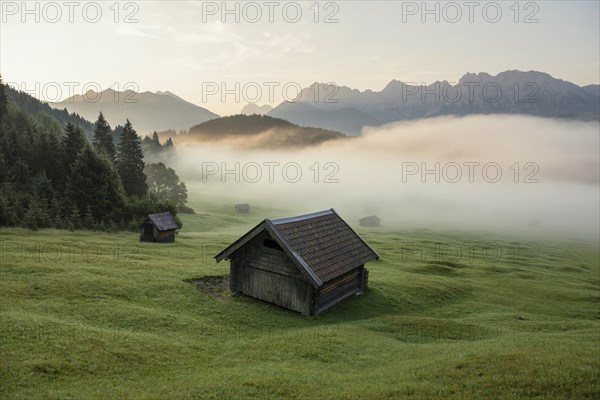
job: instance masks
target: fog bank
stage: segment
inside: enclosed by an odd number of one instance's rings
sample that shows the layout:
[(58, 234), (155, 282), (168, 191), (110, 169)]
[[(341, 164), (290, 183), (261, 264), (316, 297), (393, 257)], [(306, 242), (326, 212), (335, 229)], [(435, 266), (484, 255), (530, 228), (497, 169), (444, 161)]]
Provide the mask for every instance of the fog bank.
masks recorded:
[(227, 193), (242, 202), (249, 202), (299, 213), (334, 208), (350, 220), (376, 213), (387, 228), (459, 228), (510, 231), (541, 231), (597, 237), (599, 229), (599, 124), (520, 116), (488, 116), (446, 117), (391, 124), (383, 127), (364, 129), (362, 137), (327, 142), (313, 147), (291, 150), (259, 150), (253, 141), (260, 142), (273, 133), (266, 132), (243, 141), (219, 142), (178, 148), (179, 158), (172, 164), (189, 187), (200, 187), (199, 192)]

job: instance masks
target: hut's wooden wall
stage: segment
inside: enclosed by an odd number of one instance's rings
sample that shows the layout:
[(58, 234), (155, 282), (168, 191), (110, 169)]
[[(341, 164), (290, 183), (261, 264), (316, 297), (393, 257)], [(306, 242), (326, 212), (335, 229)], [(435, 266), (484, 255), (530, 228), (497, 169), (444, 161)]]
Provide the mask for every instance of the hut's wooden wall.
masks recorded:
[(364, 288), (364, 267), (362, 266), (326, 283), (318, 289), (314, 305), (313, 314), (318, 314), (345, 299), (355, 294), (362, 292)]
[(140, 241), (153, 242), (154, 240), (154, 233), (155, 229), (152, 223), (148, 222), (146, 222), (142, 225), (140, 235)]
[[(175, 230), (162, 231), (162, 232), (157, 229), (152, 223), (146, 222), (141, 229), (140, 240), (148, 242), (174, 242), (175, 238)], [(150, 235), (147, 234), (146, 229), (147, 227), (151, 227), (152, 234)]]
[[(230, 269), (230, 288), (233, 294), (240, 293), (269, 302), (306, 315), (316, 315), (351, 296), (363, 292), (367, 288), (368, 272), (361, 266), (325, 284), (318, 289), (314, 289), (311, 284), (301, 271), (287, 256), (283, 250), (272, 248), (274, 242), (267, 232), (263, 232), (245, 245), (232, 255)], [(270, 240), (269, 247), (265, 245), (265, 240)]]
[(306, 314), (310, 314), (312, 294), (312, 286), (293, 263), (289, 260), (284, 251), (265, 246), (264, 240), (272, 240), (265, 231), (248, 243), (237, 252), (232, 259), (231, 276), (231, 288), (233, 293), (240, 293), (282, 306), (286, 308)]
[(155, 238), (156, 238), (158, 242), (174, 242), (175, 236), (175, 230), (162, 231), (162, 232), (155, 229)]

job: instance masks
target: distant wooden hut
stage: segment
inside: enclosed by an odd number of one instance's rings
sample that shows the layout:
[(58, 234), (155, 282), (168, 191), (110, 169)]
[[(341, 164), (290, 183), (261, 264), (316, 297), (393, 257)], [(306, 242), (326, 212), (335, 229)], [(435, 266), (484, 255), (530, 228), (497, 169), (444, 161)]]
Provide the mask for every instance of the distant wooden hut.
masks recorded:
[(142, 225), (140, 235), (140, 241), (153, 242), (175, 242), (175, 231), (179, 228), (173, 216), (168, 212), (164, 212), (166, 213), (151, 214), (147, 217)]
[(364, 267), (365, 263), (380, 257), (333, 209), (320, 212), (291, 218), (271, 220), (266, 219), (214, 257), (217, 261), (230, 260), (230, 290), (234, 295), (240, 293), (263, 300), (306, 315), (317, 315), (351, 296), (362, 293), (366, 290), (368, 281), (368, 271)]
[(234, 207), (235, 211), (239, 213), (249, 213), (250, 211), (250, 205), (246, 203), (242, 204), (235, 204)]
[(359, 220), (360, 226), (369, 227), (379, 227), (380, 225), (381, 219), (374, 215), (373, 215), (366, 217), (362, 218)]

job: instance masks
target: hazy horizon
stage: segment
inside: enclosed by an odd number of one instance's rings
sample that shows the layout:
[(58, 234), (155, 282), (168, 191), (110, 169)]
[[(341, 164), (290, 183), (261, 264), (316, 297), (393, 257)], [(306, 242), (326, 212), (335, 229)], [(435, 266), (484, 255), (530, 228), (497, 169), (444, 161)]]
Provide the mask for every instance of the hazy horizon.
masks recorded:
[[(198, 103), (182, 97), (168, 88), (164, 88), (153, 92), (139, 87), (137, 90), (127, 89), (116, 90), (112, 88), (106, 88), (101, 91), (112, 91), (120, 93), (126, 93), (133, 91), (139, 94), (149, 93), (163, 95), (173, 95), (185, 101), (207, 109), (212, 112), (206, 103)], [(260, 107), (265, 106), (270, 106), (274, 108), (286, 100), (293, 101), (296, 99), (281, 98), (279, 103), (275, 101), (270, 103), (267, 101), (263, 103), (249, 101), (245, 103), (243, 102), (230, 102), (240, 106), (239, 110), (234, 110), (228, 114), (218, 114), (221, 116), (231, 116), (240, 114), (247, 105), (255, 105)], [(393, 77), (379, 89), (370, 88), (359, 89), (342, 84), (339, 84), (338, 87), (346, 87), (352, 90), (357, 90), (361, 93), (370, 92), (378, 93), (382, 92), (389, 83), (395, 81), (407, 84), (421, 86), (425, 83), (409, 81), (398, 77)], [(496, 73), (490, 73), (487, 71), (467, 71), (462, 75), (454, 79), (442, 79), (426, 83), (428, 86), (437, 82), (457, 82), (466, 75), (471, 74), (479, 75), (480, 74), (487, 74), (491, 76), (496, 76), (501, 73), (512, 71), (548, 73), (544, 71), (534, 71), (536, 70), (522, 71), (513, 69), (511, 70), (499, 71)], [(71, 96), (66, 96), (55, 102), (48, 102), (52, 105), (58, 103), (62, 103), (70, 99), (75, 99), (78, 97), (88, 97), (81, 93), (76, 93)], [(301, 88), (306, 89), (315, 83), (322, 84), (328, 83), (316, 80)], [(593, 85), (600, 85), (600, 76), (598, 81), (592, 83), (577, 85), (583, 87)], [(552, 78), (565, 81), (569, 81), (560, 77), (554, 76)], [(97, 93), (94, 88), (90, 88), (89, 91)], [(26, 88), (28, 87), (21, 82), (21, 85)], [(4, 83), (14, 83), (6, 81)]]
[(563, 236), (576, 235), (599, 238), (599, 194), (598, 124), (555, 120), (526, 116), (476, 115), (464, 117), (447, 117), (395, 123), (367, 130), (362, 137), (302, 148), (276, 151), (252, 147), (251, 141), (263, 141), (261, 136), (178, 146), (178, 156), (170, 162), (192, 190), (236, 198), (238, 202), (250, 202), (261, 207), (295, 210), (299, 214), (333, 207), (353, 220), (371, 214), (379, 215), (388, 229), (429, 228), (482, 230), (510, 234), (549, 234)]
[[(239, 102), (230, 94), (224, 103), (218, 94), (210, 96), (206, 85), (216, 85), (225, 91), (257, 83), (263, 92), (254, 103), (276, 105), (283, 100), (282, 86), (306, 87), (315, 82), (330, 82), (356, 89), (380, 91), (391, 79), (429, 84), (439, 80), (457, 80), (467, 72), (496, 74), (506, 70), (541, 71), (582, 86), (599, 83), (598, 74), (600, 53), (599, 2), (519, 2), (517, 7), (507, 3), (481, 2), (471, 8), (460, 2), (443, 3), (431, 2), (423, 10), (420, 2), (321, 2), (317, 8), (312, 2), (277, 2), (273, 9), (260, 2), (251, 4), (189, 1), (169, 2), (120, 2), (116, 4), (83, 2), (71, 9), (58, 3), (56, 9), (37, 2), (22, 3), (3, 1), (0, 42), (0, 70), (5, 81), (17, 83), (27, 88), (58, 82), (63, 92), (56, 100), (68, 98), (69, 85), (75, 84), (74, 93), (79, 95), (86, 84), (95, 83), (95, 88), (123, 90), (129, 87), (141, 92), (169, 91), (220, 115), (238, 114), (250, 96), (240, 96)], [(279, 85), (270, 100), (267, 87), (271, 82)], [(79, 60), (100, 60), (81, 68)], [(21, 51), (24, 41), (31, 51)], [(45, 64), (53, 68), (40, 68), (40, 59)]]
[[(275, 106), (315, 82), (336, 84), (363, 92), (379, 92), (394, 79), (420, 87), (439, 81), (457, 82), (468, 73), (496, 75), (505, 71), (539, 71), (580, 86), (600, 84), (600, 2), (363, 2), (178, 2), (76, 3), (73, 9), (58, 3), (3, 2), (0, 69), (4, 82), (22, 84), (29, 89), (55, 83), (59, 100), (93, 91), (169, 92), (221, 116), (239, 113), (247, 103)], [(339, 93), (349, 102), (327, 103), (322, 92), (309, 108), (301, 105), (282, 117), (298, 125), (337, 130), (357, 138), (307, 141), (306, 132), (266, 127), (247, 135), (245, 121), (223, 128), (218, 134), (175, 140), (178, 156), (169, 162), (185, 182), (193, 186), (200, 181), (215, 192), (234, 184), (229, 191), (268, 204), (273, 196), (293, 208), (347, 207), (353, 216), (379, 209), (389, 225), (441, 225), (520, 230), (528, 225), (598, 237), (598, 124), (529, 117), (595, 114), (598, 94), (538, 75), (533, 92), (523, 74), (499, 83), (506, 90), (498, 101), (479, 91), (473, 100), (459, 102), (402, 98), (396, 86), (377, 99), (370, 93), (357, 99), (354, 92)], [(99, 103), (86, 100), (76, 112), (94, 122), (101, 109), (113, 127), (129, 118), (141, 136), (156, 131), (185, 129), (214, 117), (192, 106), (154, 98), (136, 105), (121, 99), (104, 99)], [(317, 184), (228, 182), (216, 187), (213, 181), (202, 182), (204, 162), (218, 166), (240, 163), (298, 162), (304, 177), (319, 173)], [(482, 174), (476, 182), (463, 181), (416, 179), (414, 168), (441, 167), (437, 174), (452, 173), (465, 162), (488, 166), (503, 176), (499, 183)], [(332, 184), (321, 182), (331, 173), (343, 179)], [(290, 145), (293, 134), (306, 141), (297, 146)], [(23, 40), (35, 51), (21, 51)], [(42, 88), (35, 97), (48, 101)], [(347, 130), (331, 128), (332, 120)], [(52, 67), (40, 69), (40, 60)], [(302, 93), (311, 99), (312, 88)]]

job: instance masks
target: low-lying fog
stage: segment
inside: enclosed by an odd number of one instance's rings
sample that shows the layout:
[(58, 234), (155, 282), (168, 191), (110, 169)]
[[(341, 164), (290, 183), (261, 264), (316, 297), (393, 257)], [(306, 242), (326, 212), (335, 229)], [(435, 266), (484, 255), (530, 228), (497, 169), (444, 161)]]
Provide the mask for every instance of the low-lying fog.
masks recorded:
[(379, 215), (385, 227), (412, 228), (473, 228), (486, 230), (552, 232), (598, 237), (599, 231), (599, 124), (520, 116), (493, 116), (446, 117), (399, 123), (364, 130), (362, 137), (325, 143), (315, 147), (274, 151), (249, 149), (268, 139), (270, 133), (223, 143), (210, 143), (178, 147), (179, 158), (171, 164), (192, 191), (232, 194), (238, 202), (245, 202), (302, 213), (334, 208), (344, 217), (352, 221), (371, 214)]

